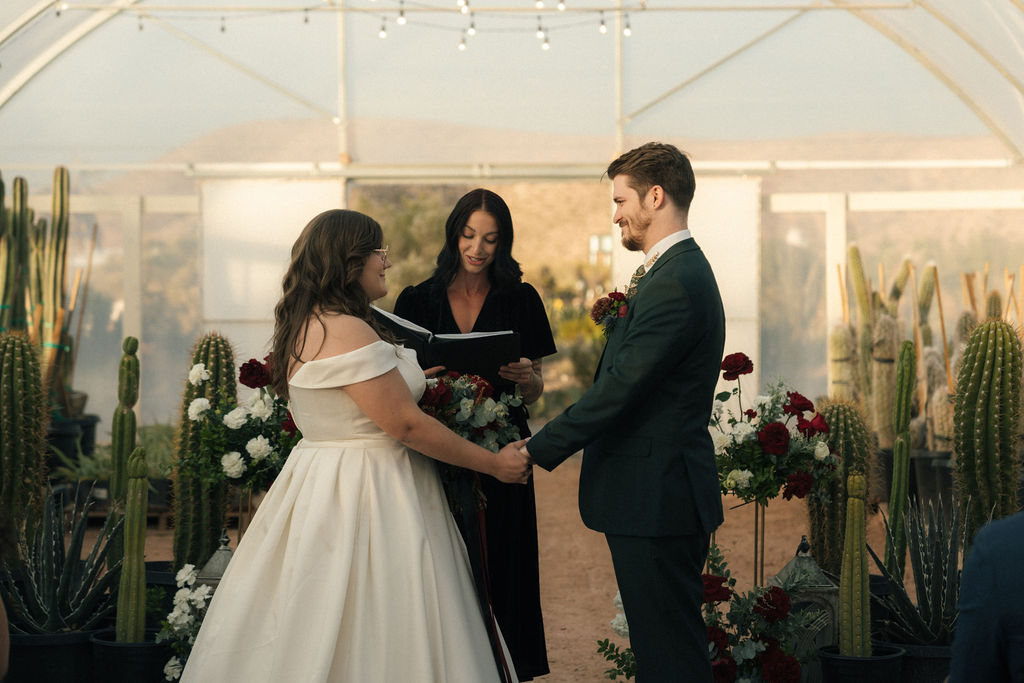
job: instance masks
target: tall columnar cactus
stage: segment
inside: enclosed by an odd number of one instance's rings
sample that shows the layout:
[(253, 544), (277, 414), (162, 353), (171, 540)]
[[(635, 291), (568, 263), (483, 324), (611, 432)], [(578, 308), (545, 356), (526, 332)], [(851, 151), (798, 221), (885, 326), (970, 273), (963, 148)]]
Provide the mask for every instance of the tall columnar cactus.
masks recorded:
[(953, 397), (946, 386), (939, 386), (932, 394), (929, 400), (928, 409), (929, 414), (928, 449), (934, 451), (953, 451), (954, 426)]
[(921, 336), (922, 345), (927, 347), (933, 345), (933, 335), (929, 320), (931, 308), (936, 288), (936, 270), (931, 262), (925, 266), (918, 289), (917, 301), (918, 305), (918, 324)]
[(867, 482), (863, 475), (851, 474), (847, 479), (846, 526), (839, 591), (839, 649), (842, 656), (864, 657), (871, 656), (870, 627), (870, 603), (868, 563), (866, 548), (866, 512), (865, 501)]
[(870, 435), (863, 415), (854, 403), (847, 401), (830, 401), (820, 406), (820, 411), (829, 426), (827, 442), (831, 451), (838, 456), (839, 462), (835, 478), (826, 485), (827, 503), (815, 497), (808, 497), (808, 507), (811, 553), (820, 566), (834, 574), (840, 573), (845, 534), (844, 517), (846, 497), (846, 477), (853, 472), (865, 473), (868, 467), (870, 444)]
[(41, 367), (45, 387), (57, 381), (61, 385), (52, 387), (51, 391), (56, 390), (58, 396), (63, 395), (65, 377), (58, 370), (67, 351), (67, 303), (65, 295), (66, 261), (69, 226), (69, 175), (67, 169), (59, 166), (54, 170), (52, 197), (52, 221), (47, 231), (45, 222), (41, 222), (37, 235), (38, 265), (38, 293), (33, 293), (34, 304), (38, 310), (38, 314), (33, 313), (33, 318), (41, 323), (39, 335), (42, 348), (42, 360)]
[(904, 291), (911, 272), (911, 260), (905, 257), (891, 285), (887, 305), (887, 309), (889, 314), (895, 317), (898, 311), (899, 301)]
[(829, 361), (831, 370), (828, 396), (832, 398), (854, 400), (856, 393), (856, 377), (858, 360), (853, 329), (848, 325), (842, 323), (834, 326), (829, 336)]
[(986, 320), (1001, 320), (1003, 316), (1003, 303), (1001, 294), (996, 290), (991, 290), (986, 297)]
[(123, 542), (124, 548), (118, 595), (116, 622), (116, 638), (118, 642), (140, 643), (144, 641), (145, 629), (146, 585), (144, 555), (146, 535), (148, 500), (148, 482), (144, 447), (140, 446), (134, 449), (127, 463), (127, 492), (124, 511)]
[(1015, 512), (1020, 466), (1018, 451), (1020, 421), (1022, 346), (1012, 326), (1002, 321), (993, 320), (979, 324), (969, 338), (960, 369), (954, 403), (954, 438), (956, 457), (956, 476), (960, 505), (964, 507), (969, 539), (989, 519), (1007, 516)]
[(203, 482), (189, 470), (188, 462), (200, 453), (200, 424), (189, 418), (188, 408), (196, 398), (205, 398), (210, 402), (211, 412), (222, 408), (225, 413), (237, 402), (234, 356), (229, 340), (218, 334), (210, 332), (199, 339), (192, 352), (192, 366), (203, 363), (211, 378), (196, 386), (186, 380), (178, 441), (174, 479), (174, 561), (177, 569), (188, 563), (201, 567), (217, 548), (225, 521), (227, 485), (222, 483), (215, 485)]
[(910, 436), (911, 406), (916, 376), (916, 360), (914, 344), (908, 340), (902, 343), (897, 364), (896, 398), (893, 408), (893, 422), (896, 435), (893, 450), (893, 467), (892, 482), (888, 506), (891, 535), (887, 537), (886, 550), (886, 567), (892, 573), (902, 575), (906, 553), (906, 525), (905, 518), (909, 500)]
[[(129, 456), (135, 449), (137, 437), (137, 423), (134, 407), (138, 400), (140, 368), (137, 355), (138, 341), (135, 337), (127, 336), (122, 343), (123, 355), (120, 364), (118, 376), (118, 404), (114, 411), (112, 423), (111, 462), (111, 474), (110, 485), (111, 507), (110, 514), (119, 516), (124, 513), (127, 490), (127, 469)], [(116, 563), (123, 551), (121, 542), (111, 546), (111, 562)]]
[(860, 251), (856, 244), (851, 243), (848, 248), (848, 268), (857, 306), (858, 326), (858, 398), (865, 407), (871, 391), (871, 376), (870, 364), (872, 340), (873, 335), (874, 307), (872, 301), (872, 297), (864, 271)]
[(871, 419), (873, 430), (877, 436), (879, 449), (892, 449), (895, 435), (893, 427), (893, 406), (895, 399), (896, 369), (896, 356), (899, 348), (898, 327), (896, 319), (887, 313), (878, 315), (875, 325), (872, 358), (872, 391), (870, 399)]
[(46, 435), (49, 418), (49, 408), (42, 384), (38, 360), (38, 351), (24, 335), (13, 333), (0, 333), (0, 505), (16, 536), (26, 521), (40, 519), (46, 479), (45, 465)]

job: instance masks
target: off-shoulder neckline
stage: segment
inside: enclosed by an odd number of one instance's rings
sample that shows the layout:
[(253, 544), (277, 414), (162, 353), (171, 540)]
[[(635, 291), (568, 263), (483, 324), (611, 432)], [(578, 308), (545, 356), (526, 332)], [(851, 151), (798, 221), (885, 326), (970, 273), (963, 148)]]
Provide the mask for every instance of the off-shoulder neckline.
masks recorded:
[(303, 362), (300, 366), (291, 376), (288, 380), (289, 384), (296, 378), (303, 369), (313, 364), (332, 361), (356, 354), (381, 344), (394, 347), (393, 344), (385, 340), (378, 340), (357, 348), (350, 351), (321, 358), (314, 359)]

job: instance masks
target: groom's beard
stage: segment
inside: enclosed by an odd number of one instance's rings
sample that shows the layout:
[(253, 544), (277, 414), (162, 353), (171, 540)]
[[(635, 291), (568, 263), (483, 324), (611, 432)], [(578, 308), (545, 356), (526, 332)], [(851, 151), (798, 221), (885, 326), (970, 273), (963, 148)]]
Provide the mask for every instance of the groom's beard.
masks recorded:
[(643, 251), (643, 239), (652, 221), (652, 215), (642, 209), (637, 217), (631, 220), (627, 219), (625, 227), (620, 226), (621, 232), (621, 243), (629, 251)]

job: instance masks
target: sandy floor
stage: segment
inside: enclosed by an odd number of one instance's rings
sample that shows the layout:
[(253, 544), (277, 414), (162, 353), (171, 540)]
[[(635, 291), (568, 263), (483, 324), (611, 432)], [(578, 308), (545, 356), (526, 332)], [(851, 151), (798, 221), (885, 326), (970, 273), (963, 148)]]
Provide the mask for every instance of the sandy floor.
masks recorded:
[[(594, 683), (603, 679), (608, 663), (596, 653), (596, 641), (606, 638), (620, 641), (608, 624), (617, 612), (612, 603), (617, 588), (608, 549), (603, 536), (586, 528), (581, 522), (577, 506), (577, 497), (580, 456), (575, 456), (551, 473), (535, 468), (539, 523), (541, 588), (551, 673), (539, 680), (555, 683)], [(765, 571), (767, 576), (773, 575), (793, 556), (803, 534), (807, 533), (806, 509), (802, 501), (786, 501), (781, 498), (772, 502), (767, 509)], [(753, 510), (751, 506), (735, 507), (737, 500), (725, 498), (726, 522), (717, 532), (717, 542), (724, 550), (732, 573), (741, 589), (749, 588), (752, 577), (753, 529)], [(147, 560), (171, 560), (171, 531), (158, 531), (152, 525), (147, 536)], [(868, 535), (873, 547), (880, 547), (881, 519), (877, 515), (870, 521)]]

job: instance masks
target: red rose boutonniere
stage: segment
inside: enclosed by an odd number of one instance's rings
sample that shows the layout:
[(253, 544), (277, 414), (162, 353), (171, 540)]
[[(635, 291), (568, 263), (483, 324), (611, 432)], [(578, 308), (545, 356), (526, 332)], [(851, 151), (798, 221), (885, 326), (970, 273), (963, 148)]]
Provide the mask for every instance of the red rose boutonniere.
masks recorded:
[(626, 315), (628, 311), (628, 303), (625, 293), (613, 291), (606, 296), (599, 298), (595, 303), (590, 314), (593, 321), (603, 327), (603, 331), (606, 336), (610, 333), (616, 321)]

